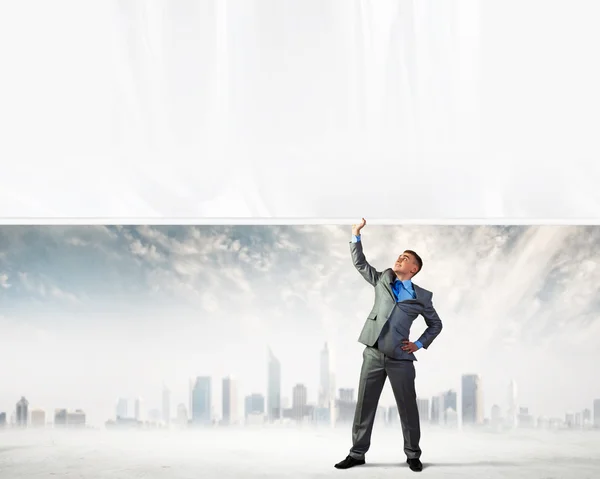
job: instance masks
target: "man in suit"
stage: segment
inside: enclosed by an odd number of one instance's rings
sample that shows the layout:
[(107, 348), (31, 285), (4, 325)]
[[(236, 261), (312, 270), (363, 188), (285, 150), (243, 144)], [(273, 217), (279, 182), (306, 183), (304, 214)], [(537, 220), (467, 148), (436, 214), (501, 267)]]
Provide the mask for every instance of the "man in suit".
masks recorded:
[[(350, 248), (354, 266), (367, 282), (375, 288), (375, 303), (367, 318), (358, 341), (365, 345), (359, 383), (358, 396), (352, 431), (353, 445), (347, 457), (334, 466), (339, 469), (347, 469), (365, 463), (365, 455), (369, 449), (372, 430), (380, 396), (387, 377), (390, 381), (399, 412), (404, 440), (404, 450), (410, 470), (421, 471), (420, 426), (415, 387), (415, 352), (422, 348), (427, 349), (442, 330), (442, 323), (432, 303), (432, 293), (413, 283), (412, 278), (421, 270), (423, 263), (418, 254), (409, 250), (403, 252), (392, 267), (380, 272), (368, 263), (363, 252), (360, 230), (367, 224), (363, 217), (360, 224), (352, 226), (353, 237)], [(410, 327), (419, 314), (423, 317), (427, 325), (426, 331), (414, 343), (409, 340)]]

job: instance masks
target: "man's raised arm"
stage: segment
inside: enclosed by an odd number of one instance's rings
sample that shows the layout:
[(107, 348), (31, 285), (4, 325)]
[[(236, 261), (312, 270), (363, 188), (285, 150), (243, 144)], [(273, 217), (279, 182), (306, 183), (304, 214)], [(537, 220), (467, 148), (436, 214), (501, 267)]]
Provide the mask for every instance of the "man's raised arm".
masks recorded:
[(366, 225), (366, 221), (363, 217), (360, 223), (352, 226), (352, 240), (350, 244), (350, 250), (354, 266), (367, 282), (374, 286), (376, 285), (382, 273), (378, 271), (368, 263), (364, 254), (363, 251), (361, 239), (361, 230)]

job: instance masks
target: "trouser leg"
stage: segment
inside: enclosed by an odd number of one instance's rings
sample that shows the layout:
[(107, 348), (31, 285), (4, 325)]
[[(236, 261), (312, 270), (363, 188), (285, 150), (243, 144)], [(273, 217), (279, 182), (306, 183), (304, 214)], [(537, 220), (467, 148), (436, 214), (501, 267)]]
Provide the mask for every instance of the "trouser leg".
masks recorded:
[(421, 457), (421, 450), (419, 446), (420, 438), (420, 424), (415, 387), (415, 379), (416, 375), (413, 361), (407, 360), (398, 360), (386, 358), (385, 369), (389, 379), (398, 408), (404, 439), (404, 451), (408, 459), (417, 458)]
[(360, 375), (358, 394), (352, 432), (353, 445), (350, 451), (349, 455), (357, 459), (363, 459), (370, 446), (371, 436), (376, 413), (379, 401), (385, 382), (387, 376), (384, 365), (384, 355), (376, 349), (368, 347), (363, 351), (363, 362)]

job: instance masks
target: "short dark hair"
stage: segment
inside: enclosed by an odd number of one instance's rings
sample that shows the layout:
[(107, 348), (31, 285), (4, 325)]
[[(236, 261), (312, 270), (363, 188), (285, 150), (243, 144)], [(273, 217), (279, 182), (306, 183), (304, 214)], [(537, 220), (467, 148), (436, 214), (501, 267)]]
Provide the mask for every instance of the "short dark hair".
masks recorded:
[(415, 252), (411, 250), (405, 250), (405, 253), (409, 254), (413, 256), (419, 268), (417, 272), (420, 272), (423, 266), (423, 262), (421, 257)]

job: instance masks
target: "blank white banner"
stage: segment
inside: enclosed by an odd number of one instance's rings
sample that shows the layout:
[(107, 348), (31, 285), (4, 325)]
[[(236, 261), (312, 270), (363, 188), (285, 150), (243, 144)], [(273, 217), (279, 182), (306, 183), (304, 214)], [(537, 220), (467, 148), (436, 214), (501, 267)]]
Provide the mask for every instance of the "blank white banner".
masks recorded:
[(6, 218), (357, 218), (410, 220), (444, 218), (600, 218), (597, 133), (600, 129), (599, 55), (598, 3), (593, 1), (343, 0), (241, 0), (35, 1), (0, 2), (0, 216)]

